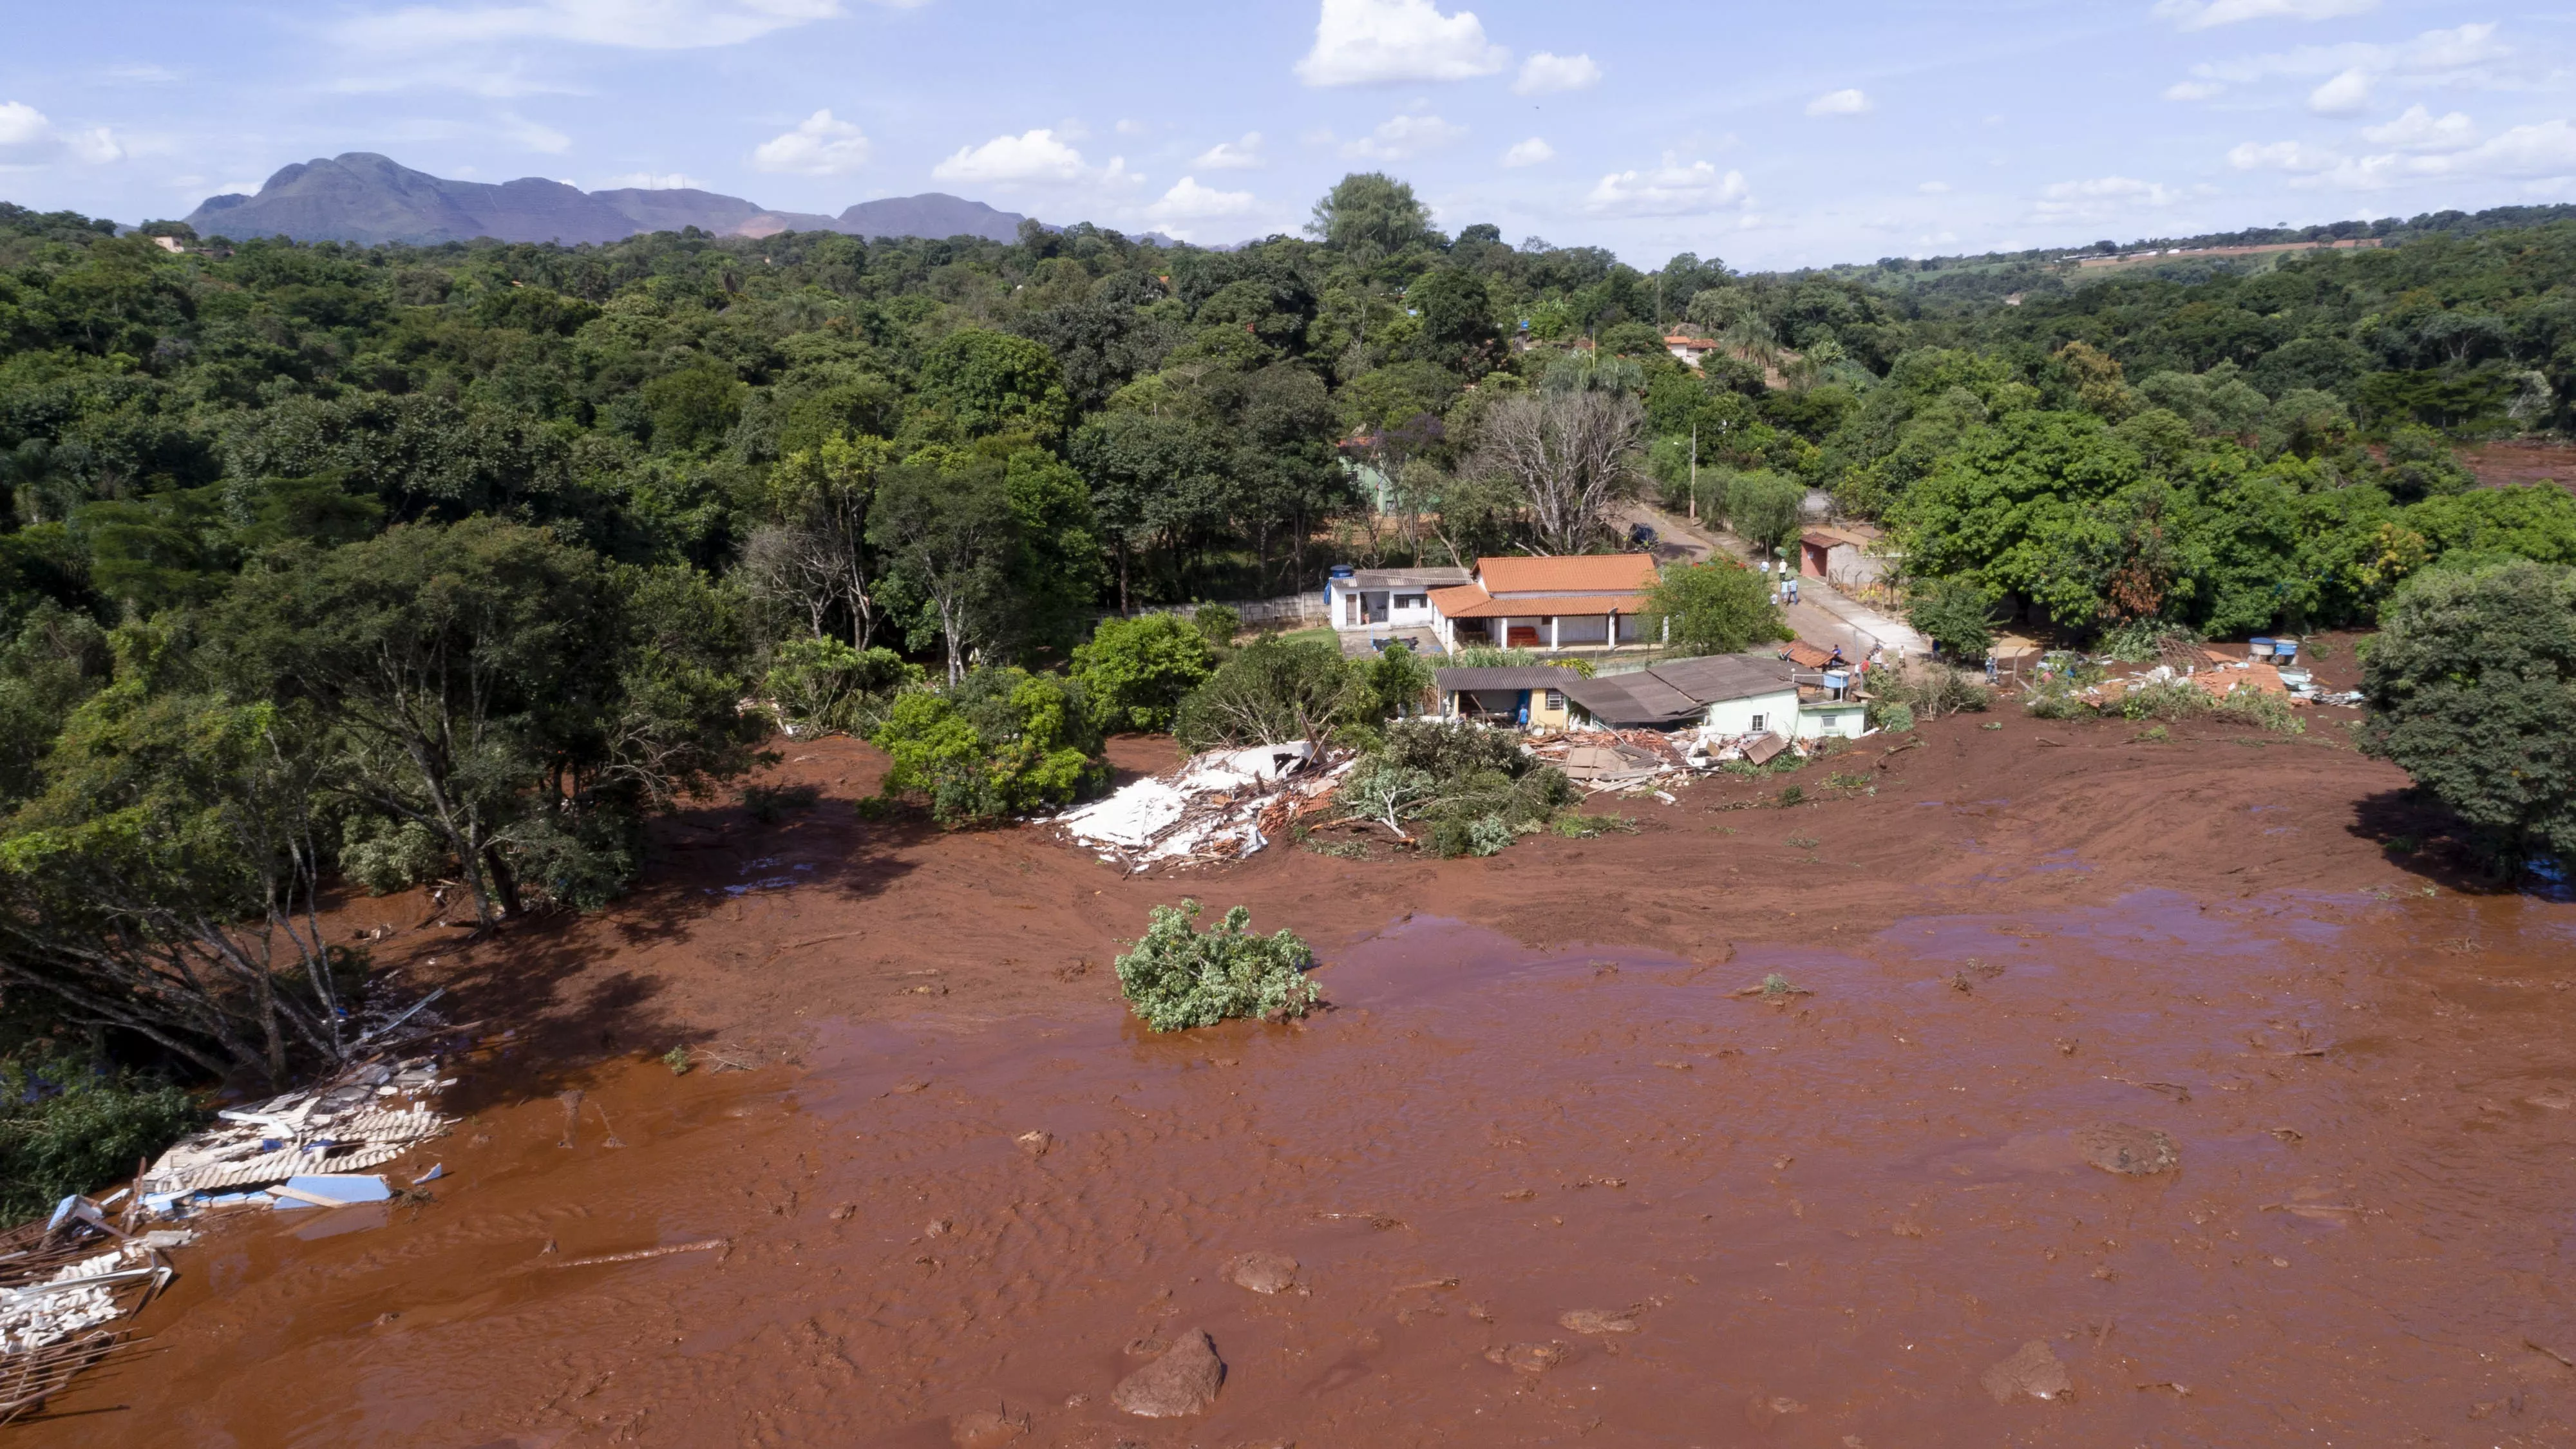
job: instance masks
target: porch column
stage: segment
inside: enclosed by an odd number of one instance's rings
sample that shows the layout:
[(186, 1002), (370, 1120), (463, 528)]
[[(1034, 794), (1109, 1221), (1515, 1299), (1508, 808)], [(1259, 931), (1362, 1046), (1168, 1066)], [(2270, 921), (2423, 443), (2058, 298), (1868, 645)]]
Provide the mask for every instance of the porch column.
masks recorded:
[(1560, 620), (1558, 616), (1550, 616), (1548, 621), (1549, 627), (1549, 646), (1552, 653), (1560, 649)]

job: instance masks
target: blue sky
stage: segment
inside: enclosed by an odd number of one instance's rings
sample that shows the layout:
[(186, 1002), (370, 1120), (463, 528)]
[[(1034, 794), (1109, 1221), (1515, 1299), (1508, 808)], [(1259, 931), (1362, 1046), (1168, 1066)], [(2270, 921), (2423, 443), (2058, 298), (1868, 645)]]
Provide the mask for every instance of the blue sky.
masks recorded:
[(148, 0), (77, 4), (16, 0), (0, 65), (0, 199), (132, 220), (184, 214), (209, 192), (249, 188), (291, 161), (367, 149), (437, 174), (494, 181), (543, 174), (586, 186), (690, 184), (808, 212), (936, 188), (1036, 215), (1222, 242), (1298, 227), (1315, 197), (1347, 169), (1382, 169), (1412, 181), (1447, 227), (1494, 221), (1508, 238), (1602, 245), (1648, 267), (1683, 249), (1745, 268), (1816, 264), (2576, 198), (2576, 12), (2374, 0), (2120, 0), (2116, 3), (1527, 3), (1523, 0), (1146, 0), (1082, 4), (1021, 0), (352, 0), (339, 4)]

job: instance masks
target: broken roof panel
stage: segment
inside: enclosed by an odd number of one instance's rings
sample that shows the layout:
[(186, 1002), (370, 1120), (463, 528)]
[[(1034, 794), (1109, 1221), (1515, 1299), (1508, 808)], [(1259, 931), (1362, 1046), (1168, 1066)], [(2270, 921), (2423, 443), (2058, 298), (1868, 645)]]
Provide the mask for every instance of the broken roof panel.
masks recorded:
[(1790, 662), (1762, 654), (1712, 655), (1657, 664), (1649, 672), (1667, 686), (1702, 705), (1784, 691), (1793, 687)]
[(1647, 671), (1573, 680), (1562, 687), (1566, 695), (1599, 722), (1614, 725), (1666, 725), (1696, 718), (1704, 706)]
[(1458, 667), (1435, 670), (1435, 686), (1440, 692), (1539, 689), (1563, 689), (1583, 676), (1568, 668), (1549, 666), (1506, 667)]

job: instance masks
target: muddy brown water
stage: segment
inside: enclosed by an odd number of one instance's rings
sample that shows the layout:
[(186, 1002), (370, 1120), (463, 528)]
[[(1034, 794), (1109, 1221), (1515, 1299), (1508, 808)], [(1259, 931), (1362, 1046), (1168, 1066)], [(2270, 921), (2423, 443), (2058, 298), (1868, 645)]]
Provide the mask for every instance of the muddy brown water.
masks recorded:
[[(1721, 965), (1608, 946), (1542, 950), (1430, 916), (1395, 920), (1321, 969), (1334, 1009), (1307, 1022), (1153, 1037), (1095, 1003), (961, 1030), (824, 1023), (796, 1066), (685, 1075), (634, 1060), (593, 1077), (569, 1138), (552, 1088), (512, 1095), (508, 1053), (465, 1067), (470, 1123), (393, 1171), (446, 1165), (432, 1205), (234, 1218), (179, 1255), (183, 1278), (146, 1319), (152, 1351), (85, 1380), (17, 1438), (30, 1446), (946, 1445), (961, 1442), (1059, 1445), (1812, 1445), (2566, 1444), (2576, 1433), (2576, 1315), (2563, 1260), (2576, 1195), (2576, 908), (2523, 899), (2279, 895), (2214, 903), (2148, 890), (2093, 909), (1907, 919), (1861, 940), (1745, 946)], [(1123, 1416), (1110, 1393), (1147, 1351), (1203, 1327), (1227, 1366), (1214, 1410), (1181, 1422)], [(2087, 1165), (2082, 1133), (2108, 1123), (2167, 1134), (2180, 1166), (2133, 1178)], [(1998, 1367), (2037, 1341), (2064, 1367), (2065, 1392), (1997, 1402)], [(1228, 1282), (1229, 1262), (1256, 1250), (1295, 1258), (1297, 1285), (1266, 1297)], [(728, 1247), (585, 1267), (569, 1260), (722, 1238)], [(1774, 972), (1809, 992), (1777, 1003), (1735, 993)]]

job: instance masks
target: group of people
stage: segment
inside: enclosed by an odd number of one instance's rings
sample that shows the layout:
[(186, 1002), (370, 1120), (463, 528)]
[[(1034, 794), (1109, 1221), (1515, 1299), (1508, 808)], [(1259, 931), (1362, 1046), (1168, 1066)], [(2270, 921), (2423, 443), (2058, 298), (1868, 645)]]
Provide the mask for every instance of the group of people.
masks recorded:
[[(1799, 602), (1799, 575), (1790, 569), (1785, 562), (1780, 567), (1778, 580), (1773, 589), (1775, 602), (1786, 605), (1793, 605)], [(1772, 567), (1768, 560), (1760, 562), (1762, 572), (1769, 573)]]

